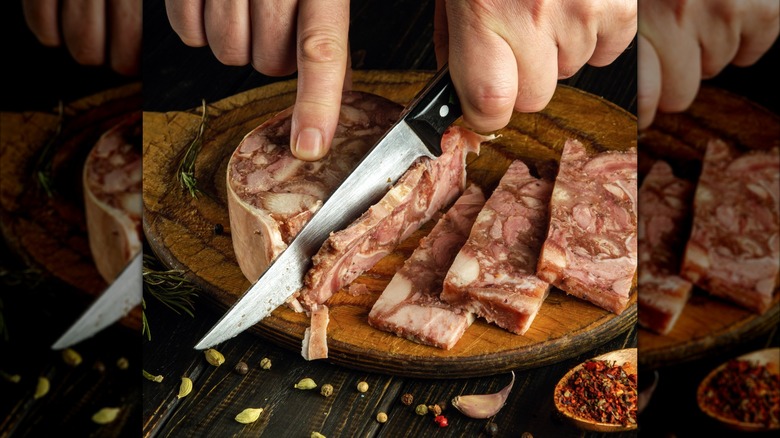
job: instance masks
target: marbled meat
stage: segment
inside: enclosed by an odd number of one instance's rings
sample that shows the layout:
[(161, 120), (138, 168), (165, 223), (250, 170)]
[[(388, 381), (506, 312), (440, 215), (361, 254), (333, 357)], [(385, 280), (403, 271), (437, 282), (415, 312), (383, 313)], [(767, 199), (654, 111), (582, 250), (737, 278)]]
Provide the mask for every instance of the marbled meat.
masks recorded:
[(581, 142), (569, 138), (564, 146), (550, 204), (550, 226), (541, 253), (537, 273), (539, 277), (569, 294), (578, 297), (619, 315), (627, 306), (637, 267), (637, 154), (635, 149), (624, 151), (607, 151), (590, 155)]
[(471, 184), (426, 236), (420, 240), (419, 245), (392, 279), (373, 306), (368, 317), (368, 323), (373, 327), (419, 343), (449, 350), (457, 343), (474, 319), (474, 315), (467, 310), (456, 308), (441, 300), (440, 295), (444, 278), (456, 255), (467, 239), (475, 219), (485, 203), (484, 194), (478, 186)]
[(741, 152), (717, 138), (708, 142), (694, 198), (694, 216), (692, 230), (686, 248), (681, 270), (682, 276), (713, 295), (723, 298), (760, 314), (766, 312), (770, 306), (780, 278), (780, 148)]
[(457, 255), (445, 278), (441, 298), (453, 306), (465, 309), (515, 334), (524, 334), (531, 325), (550, 289), (550, 285), (536, 276), (537, 259), (546, 232), (548, 217), (548, 205), (553, 183), (533, 177), (528, 168), (522, 161), (516, 160), (510, 166), (478, 216), (466, 243)]
[(641, 326), (661, 334), (667, 334), (672, 330), (691, 294), (692, 284), (679, 276), (682, 255), (690, 230), (690, 223), (694, 186), (692, 182), (675, 176), (670, 165), (664, 161), (660, 160), (655, 162), (644, 179), (639, 191), (638, 249), (639, 253), (638, 280), (638, 321)]

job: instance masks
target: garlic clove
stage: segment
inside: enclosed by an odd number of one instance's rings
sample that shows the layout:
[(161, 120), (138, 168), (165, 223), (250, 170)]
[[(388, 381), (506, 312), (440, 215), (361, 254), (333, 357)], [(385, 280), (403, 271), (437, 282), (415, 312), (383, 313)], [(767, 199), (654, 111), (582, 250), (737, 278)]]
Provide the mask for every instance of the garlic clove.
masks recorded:
[(489, 394), (460, 395), (453, 398), (451, 402), (453, 406), (466, 416), (477, 419), (485, 419), (497, 414), (504, 405), (513, 386), (515, 379), (515, 375), (512, 370), (512, 379), (509, 384), (497, 393)]

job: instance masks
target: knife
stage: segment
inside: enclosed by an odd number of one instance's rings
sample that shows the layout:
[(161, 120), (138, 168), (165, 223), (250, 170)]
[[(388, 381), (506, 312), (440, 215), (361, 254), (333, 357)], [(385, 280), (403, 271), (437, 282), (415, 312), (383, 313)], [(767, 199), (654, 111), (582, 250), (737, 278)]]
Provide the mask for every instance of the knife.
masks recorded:
[(403, 111), (400, 118), (369, 151), (358, 165), (325, 202), (288, 246), (249, 289), (239, 298), (197, 344), (195, 348), (200, 350), (209, 348), (234, 337), (263, 319), (303, 287), (304, 277), (311, 265), (311, 260), (332, 231), (342, 230), (380, 199), (419, 157), (437, 158), (442, 153), (440, 145), (442, 134), (462, 113), (446, 64), (417, 95)]
[(133, 308), (142, 302), (142, 252), (140, 250), (119, 275), (79, 318), (76, 322), (67, 329), (51, 348), (55, 350), (60, 350), (76, 344), (94, 335), (123, 317)]

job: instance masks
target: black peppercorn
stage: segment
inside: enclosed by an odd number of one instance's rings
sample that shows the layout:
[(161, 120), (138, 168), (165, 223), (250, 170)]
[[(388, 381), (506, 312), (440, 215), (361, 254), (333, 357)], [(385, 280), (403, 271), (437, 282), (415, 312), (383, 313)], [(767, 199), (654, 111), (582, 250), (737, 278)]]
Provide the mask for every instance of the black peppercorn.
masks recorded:
[(222, 224), (220, 223), (218, 223), (214, 225), (214, 234), (218, 235), (222, 235), (224, 231), (224, 228)]
[(485, 429), (486, 433), (490, 436), (497, 436), (498, 432), (498, 428), (497, 424), (493, 422), (490, 422), (486, 424)]
[(248, 366), (245, 362), (241, 361), (236, 364), (236, 365), (234, 369), (236, 373), (237, 373), (241, 375), (246, 375), (248, 372)]

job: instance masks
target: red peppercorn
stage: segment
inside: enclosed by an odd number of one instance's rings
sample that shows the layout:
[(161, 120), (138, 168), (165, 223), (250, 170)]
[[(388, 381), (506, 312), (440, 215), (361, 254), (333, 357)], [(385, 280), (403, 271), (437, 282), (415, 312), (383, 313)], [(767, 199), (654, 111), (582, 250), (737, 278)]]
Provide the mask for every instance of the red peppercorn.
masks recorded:
[(448, 425), (448, 421), (446, 417), (442, 415), (439, 415), (435, 417), (434, 420), (439, 426), (440, 427), (447, 427)]

